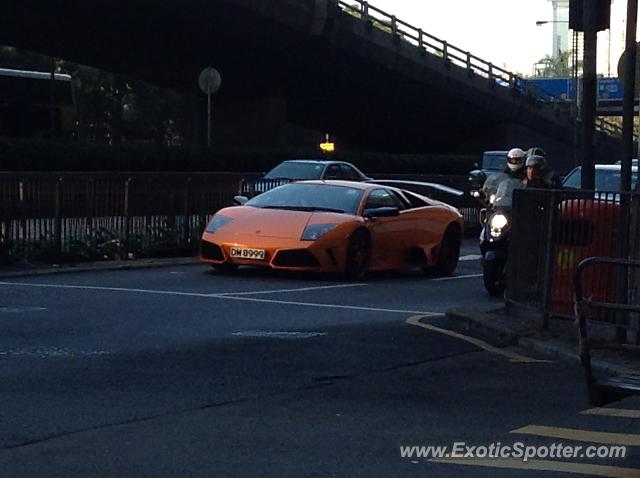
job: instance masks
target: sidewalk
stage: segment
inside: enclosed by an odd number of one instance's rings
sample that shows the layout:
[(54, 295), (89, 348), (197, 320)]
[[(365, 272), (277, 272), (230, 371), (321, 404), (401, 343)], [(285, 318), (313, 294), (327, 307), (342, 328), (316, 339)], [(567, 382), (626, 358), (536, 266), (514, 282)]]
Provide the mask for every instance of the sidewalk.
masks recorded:
[(117, 270), (140, 269), (162, 267), (191, 265), (198, 264), (198, 256), (191, 256), (189, 257), (152, 258), (129, 260), (109, 260), (94, 262), (84, 262), (72, 264), (41, 264), (25, 263), (18, 265), (4, 266), (0, 266), (0, 278), (6, 278), (32, 276), (40, 276), (53, 274), (87, 272)]
[[(494, 306), (483, 308), (455, 308), (447, 311), (446, 316), (448, 320), (455, 322), (472, 332), (475, 331), (493, 337), (506, 345), (516, 345), (535, 352), (561, 360), (579, 362), (578, 345), (578, 330), (573, 320), (552, 318), (547, 331), (542, 330), (542, 318), (540, 313), (534, 313), (517, 309), (508, 315), (504, 306)], [(597, 371), (609, 374), (622, 375), (636, 375), (640, 369), (640, 356), (614, 351), (600, 351), (597, 356), (592, 358), (592, 366)]]

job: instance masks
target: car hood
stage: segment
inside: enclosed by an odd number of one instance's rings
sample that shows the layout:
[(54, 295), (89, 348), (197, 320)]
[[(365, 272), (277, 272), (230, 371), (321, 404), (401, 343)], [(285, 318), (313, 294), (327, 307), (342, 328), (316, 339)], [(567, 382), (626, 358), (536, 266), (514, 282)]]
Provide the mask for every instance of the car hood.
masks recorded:
[(306, 226), (311, 223), (321, 224), (345, 222), (346, 217), (342, 214), (319, 212), (296, 211), (248, 207), (241, 207), (241, 213), (237, 214), (230, 224), (224, 228), (225, 233), (240, 236), (248, 235), (266, 237), (292, 238), (299, 239)]

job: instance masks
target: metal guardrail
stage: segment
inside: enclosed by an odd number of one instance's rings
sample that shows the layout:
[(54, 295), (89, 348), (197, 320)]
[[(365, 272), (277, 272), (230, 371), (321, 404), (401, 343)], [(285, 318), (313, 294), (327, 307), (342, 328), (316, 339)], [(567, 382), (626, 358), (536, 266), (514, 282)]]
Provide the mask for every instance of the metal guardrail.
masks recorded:
[(465, 68), (470, 72), (491, 79), (498, 80), (504, 86), (512, 88), (518, 88), (519, 76), (509, 71), (497, 66), (428, 33), (374, 6), (363, 0), (350, 0), (350, 4), (343, 0), (335, 0), (339, 7), (347, 13), (360, 18), (367, 24), (388, 32), (396, 38), (401, 39), (414, 45), (424, 51), (440, 57), (446, 62), (450, 62)]
[[(625, 259), (614, 259), (606, 257), (590, 257), (581, 261), (574, 274), (575, 294), (575, 312), (579, 335), (579, 350), (581, 362), (584, 370), (589, 399), (592, 405), (601, 406), (630, 394), (640, 394), (640, 375), (630, 376), (596, 376), (591, 363), (593, 350), (602, 349), (614, 350), (619, 353), (623, 351), (640, 352), (640, 280), (640, 261)], [(613, 278), (617, 287), (593, 288), (594, 279), (603, 275)], [(609, 333), (603, 336), (607, 328)], [(616, 331), (615, 337), (612, 331)]]
[[(517, 74), (496, 65), (426, 32), (422, 29), (414, 26), (378, 8), (364, 0), (334, 0), (340, 9), (346, 13), (361, 19), (370, 28), (375, 27), (392, 35), (395, 39), (407, 42), (415, 46), (425, 53), (429, 53), (442, 58), (443, 62), (456, 65), (466, 69), (469, 73), (481, 76), (495, 81), (497, 85), (509, 88), (524, 96), (532, 97), (541, 102), (550, 103), (547, 99), (536, 91), (526, 87), (523, 79)], [(596, 129), (608, 135), (621, 136), (621, 128), (615, 124), (599, 118), (596, 123)]]
[[(620, 257), (628, 252), (627, 258), (640, 259), (640, 245), (636, 241), (640, 234), (640, 226), (637, 219), (640, 214), (640, 194), (634, 193), (601, 192), (570, 190), (546, 190), (527, 189), (514, 191), (513, 225), (507, 269), (508, 282), (505, 297), (509, 303), (540, 311), (544, 318), (544, 328), (548, 326), (550, 317), (574, 318), (574, 297), (573, 274), (580, 261), (590, 256)], [(603, 273), (590, 278), (589, 286), (596, 291), (606, 291), (617, 290), (616, 277)], [(628, 247), (623, 248), (620, 220), (621, 204), (628, 201), (632, 212)]]

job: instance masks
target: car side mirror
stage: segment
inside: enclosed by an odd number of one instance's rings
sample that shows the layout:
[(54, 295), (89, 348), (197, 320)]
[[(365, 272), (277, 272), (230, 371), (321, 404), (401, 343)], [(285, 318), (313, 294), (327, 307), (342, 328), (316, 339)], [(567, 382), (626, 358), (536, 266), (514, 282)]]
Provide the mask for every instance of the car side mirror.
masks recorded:
[(397, 207), (389, 206), (382, 206), (384, 207), (369, 208), (365, 209), (363, 215), (365, 218), (388, 217), (399, 216), (399, 210)]
[(248, 201), (248, 197), (240, 195), (236, 195), (233, 199), (234, 204), (239, 205), (243, 205)]

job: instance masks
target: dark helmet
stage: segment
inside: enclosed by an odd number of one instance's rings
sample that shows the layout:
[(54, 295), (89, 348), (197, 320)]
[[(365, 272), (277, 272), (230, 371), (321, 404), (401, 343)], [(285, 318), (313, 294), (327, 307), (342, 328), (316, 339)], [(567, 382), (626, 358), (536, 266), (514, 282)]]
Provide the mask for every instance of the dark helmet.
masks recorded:
[(546, 153), (545, 152), (542, 148), (538, 147), (531, 147), (527, 152), (527, 157), (536, 156), (546, 157)]
[(545, 157), (540, 155), (530, 155), (526, 161), (525, 166), (528, 167), (532, 167), (536, 169), (537, 170), (541, 170), (545, 168), (547, 164)]

